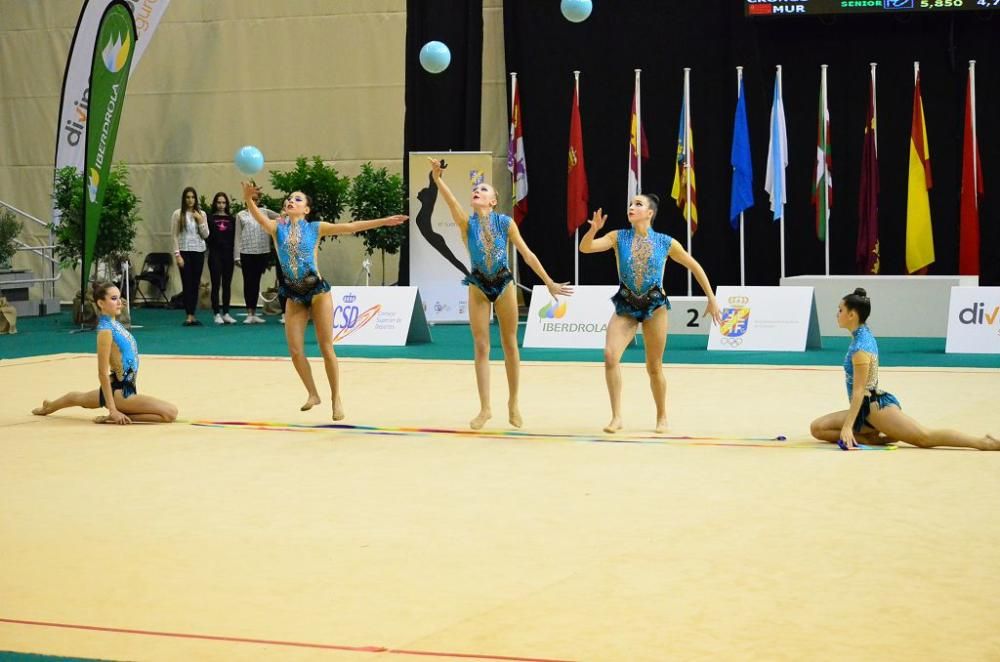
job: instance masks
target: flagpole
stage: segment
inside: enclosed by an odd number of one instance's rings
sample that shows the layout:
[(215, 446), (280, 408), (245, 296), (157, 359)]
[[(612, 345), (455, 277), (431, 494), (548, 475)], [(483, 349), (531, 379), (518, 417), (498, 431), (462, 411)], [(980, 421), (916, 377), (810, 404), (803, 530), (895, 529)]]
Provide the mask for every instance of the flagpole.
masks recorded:
[[(740, 285), (745, 287), (745, 263), (744, 259), (745, 253), (744, 211), (741, 211), (739, 218), (740, 240)], [(743, 75), (743, 66), (737, 66), (737, 90), (738, 98), (741, 87)]]
[(875, 152), (876, 160), (878, 155), (877, 126), (878, 126), (877, 117), (877, 106), (876, 83), (876, 71), (877, 63), (871, 61), (870, 65), (871, 83), (871, 92), (873, 115), (873, 131)]
[[(783, 201), (779, 199), (778, 202), (782, 207), (782, 212), (780, 220), (780, 251), (781, 273), (781, 278), (785, 278), (786, 274), (785, 245), (785, 211)], [(778, 89), (778, 98), (783, 102), (782, 79), (782, 65), (776, 65), (776, 85)], [(784, 186), (782, 186), (781, 192), (784, 196)], [(779, 166), (784, 168), (783, 161)]]
[[(642, 193), (642, 136), (641, 103), (640, 78), (641, 69), (635, 69), (635, 87), (636, 115), (637, 129), (636, 133), (637, 147), (637, 193)], [(631, 203), (631, 199), (627, 202)]]
[[(511, 91), (510, 108), (511, 116), (513, 119), (515, 110), (514, 105), (516, 97), (517, 72), (510, 72), (511, 82)], [(513, 252), (513, 270), (512, 274), (515, 287), (520, 287), (519, 281), (518, 254), (516, 248)], [(514, 207), (516, 204), (516, 166), (511, 173), (512, 195), (512, 215), (514, 212)], [(510, 252), (510, 241), (506, 249)]]
[[(690, 160), (691, 114), (690, 83), (690, 74), (691, 68), (685, 67), (684, 72), (685, 124), (685, 135), (684, 139), (685, 151), (685, 177), (686, 197), (685, 214), (688, 227), (687, 238), (688, 242), (687, 249), (690, 254), (692, 250), (691, 243), (692, 236), (691, 231), (691, 193)], [(689, 297), (691, 294), (690, 288), (691, 278), (690, 269), (688, 273), (689, 289)]]
[(976, 60), (969, 60), (970, 101), (971, 105), (972, 159), (972, 174), (971, 185), (973, 189), (973, 199), (978, 210), (979, 203), (979, 190), (978, 185), (979, 177), (978, 168), (979, 162), (977, 132), (976, 99), (975, 68)]
[[(574, 242), (575, 246), (574, 255), (574, 286), (579, 285), (579, 226), (577, 226), (574, 231)], [(575, 95), (578, 103), (579, 101), (579, 82), (580, 70), (575, 70), (573, 71), (575, 83)]]
[[(823, 156), (824, 161), (823, 165), (824, 179), (823, 189), (824, 202), (823, 206), (825, 234), (825, 275), (830, 277), (830, 219), (832, 215), (829, 208), (829, 181), (830, 173), (827, 169), (827, 156), (825, 152)], [(827, 64), (821, 64), (821, 93), (823, 101), (823, 116), (820, 120), (823, 124), (824, 150), (829, 150), (829, 137), (827, 133), (828, 100), (827, 93)]]

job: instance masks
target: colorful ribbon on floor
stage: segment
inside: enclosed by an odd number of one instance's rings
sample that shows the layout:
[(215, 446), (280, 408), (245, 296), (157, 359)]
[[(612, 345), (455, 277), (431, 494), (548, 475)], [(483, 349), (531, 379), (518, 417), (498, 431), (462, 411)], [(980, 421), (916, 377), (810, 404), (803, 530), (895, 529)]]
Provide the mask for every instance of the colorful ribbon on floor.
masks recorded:
[[(186, 422), (197, 427), (265, 431), (310, 432), (340, 431), (348, 433), (377, 436), (428, 437), (458, 437), (488, 439), (560, 440), (587, 443), (644, 444), (741, 447), (815, 449), (831, 448), (817, 443), (788, 443), (785, 435), (744, 437), (674, 435), (646, 435), (636, 436), (533, 432), (518, 430), (482, 430), (358, 425), (337, 423), (309, 424), (256, 421), (224, 421), (194, 420)], [(875, 447), (863, 446), (860, 450), (893, 450), (894, 446)]]

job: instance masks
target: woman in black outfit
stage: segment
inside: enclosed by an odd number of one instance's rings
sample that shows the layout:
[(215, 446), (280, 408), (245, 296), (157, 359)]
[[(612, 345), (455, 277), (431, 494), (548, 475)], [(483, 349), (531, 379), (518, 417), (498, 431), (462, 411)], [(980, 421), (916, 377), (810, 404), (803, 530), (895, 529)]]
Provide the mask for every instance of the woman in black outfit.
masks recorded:
[[(211, 215), (209, 219), (209, 236), (207, 240), (209, 255), (209, 268), (211, 280), (211, 298), (215, 324), (232, 324), (237, 321), (229, 314), (231, 295), (231, 284), (234, 268), (235, 222), (230, 210), (230, 200), (224, 192), (218, 192), (213, 199)], [(220, 284), (222, 297), (220, 306)]]

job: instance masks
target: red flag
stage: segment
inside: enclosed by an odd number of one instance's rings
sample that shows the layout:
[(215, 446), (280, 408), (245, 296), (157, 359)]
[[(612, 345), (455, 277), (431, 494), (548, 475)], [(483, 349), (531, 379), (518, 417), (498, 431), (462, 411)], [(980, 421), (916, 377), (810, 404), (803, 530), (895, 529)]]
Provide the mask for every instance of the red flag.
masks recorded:
[(875, 109), (875, 73), (873, 64), (869, 89), (870, 95), (865, 127), (859, 194), (859, 224), (856, 247), (856, 267), (859, 274), (878, 274), (880, 270), (878, 206), (880, 187), (877, 151), (877, 123)]
[(960, 213), (959, 275), (979, 275), (980, 271), (979, 202), (984, 192), (983, 176), (977, 141), (975, 117), (975, 88), (974, 69), (970, 64), (965, 115), (965, 122)]
[(577, 89), (574, 93), (569, 137), (568, 160), (567, 207), (567, 227), (569, 235), (573, 235), (576, 230), (586, 222), (588, 214), (589, 191), (585, 168), (582, 129), (579, 108), (579, 94)]

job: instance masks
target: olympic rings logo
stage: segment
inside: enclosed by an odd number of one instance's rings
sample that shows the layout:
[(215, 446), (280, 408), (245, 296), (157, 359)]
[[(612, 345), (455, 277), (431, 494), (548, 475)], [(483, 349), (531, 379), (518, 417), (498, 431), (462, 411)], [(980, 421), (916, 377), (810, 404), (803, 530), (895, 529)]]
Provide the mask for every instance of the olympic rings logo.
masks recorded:
[(721, 336), (719, 339), (720, 344), (724, 346), (732, 348), (736, 348), (742, 345), (743, 339), (742, 337), (731, 337)]

